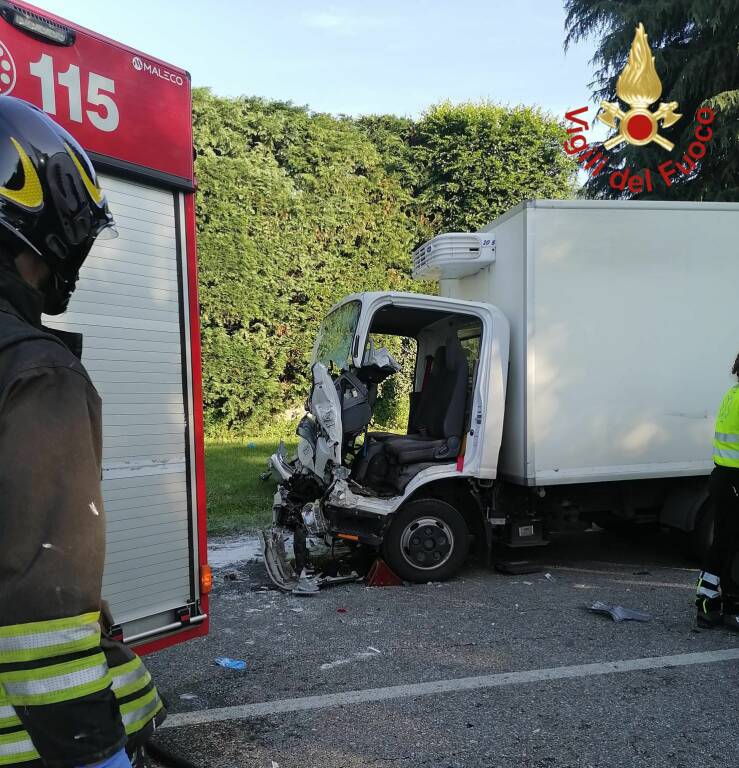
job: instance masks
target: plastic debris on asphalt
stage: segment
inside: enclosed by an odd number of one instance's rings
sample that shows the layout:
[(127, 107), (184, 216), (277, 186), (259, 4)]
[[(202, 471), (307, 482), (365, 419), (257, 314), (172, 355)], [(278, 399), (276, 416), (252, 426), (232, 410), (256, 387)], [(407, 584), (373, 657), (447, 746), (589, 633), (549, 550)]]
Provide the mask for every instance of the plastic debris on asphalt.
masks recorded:
[(590, 606), (590, 611), (600, 613), (609, 614), (615, 622), (621, 622), (630, 620), (644, 622), (648, 621), (652, 618), (650, 614), (616, 605), (616, 606), (597, 601)]
[(292, 590), (292, 594), (298, 596), (313, 596), (318, 594), (320, 588), (316, 576), (310, 576), (305, 568), (303, 568), (296, 586)]
[(368, 646), (366, 651), (356, 653), (347, 658), (338, 659), (334, 661), (325, 663), (320, 665), (320, 669), (325, 671), (357, 661), (367, 660), (382, 655), (381, 651), (375, 647), (371, 646)]
[(184, 693), (178, 697), (182, 700), (194, 700), (198, 698), (198, 696), (194, 694), (190, 693)]
[(556, 581), (552, 574), (547, 572), (547, 573), (544, 574), (544, 578), (549, 581), (552, 582)]
[(242, 660), (227, 658), (229, 657), (217, 657), (214, 661), (216, 664), (224, 668), (241, 671), (246, 669), (246, 662)]

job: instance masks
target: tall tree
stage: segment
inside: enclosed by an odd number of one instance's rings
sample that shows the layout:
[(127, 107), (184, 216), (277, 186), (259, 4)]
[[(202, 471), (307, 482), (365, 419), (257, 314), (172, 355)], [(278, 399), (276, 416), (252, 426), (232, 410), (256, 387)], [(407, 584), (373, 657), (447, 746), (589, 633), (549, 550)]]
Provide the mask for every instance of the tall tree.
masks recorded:
[(416, 192), (418, 203), (434, 234), (440, 231), (473, 231), (488, 223), (519, 202), (534, 198), (564, 198), (573, 196), (574, 165), (561, 149), (566, 136), (563, 126), (537, 108), (520, 106), (511, 108), (489, 103), (475, 104), (471, 103), (453, 104), (447, 102), (432, 107), (420, 119), (412, 136), (419, 176)]
[[(596, 70), (592, 86), (596, 100), (616, 101), (616, 81), (626, 62), (636, 26), (641, 22), (646, 29), (662, 88), (662, 101), (678, 101), (681, 119), (668, 130), (675, 147), (671, 153), (653, 143), (643, 146), (624, 144), (610, 152), (613, 167), (655, 168), (670, 156), (679, 161), (694, 138), (696, 110), (704, 104), (716, 110), (713, 139), (706, 144), (707, 152), (690, 176), (676, 175), (672, 187), (656, 186), (653, 193), (643, 192), (640, 197), (656, 199), (739, 200), (739, 0), (564, 0), (567, 13), (565, 46), (592, 36), (600, 38), (593, 60)], [(593, 197), (616, 197), (625, 195), (610, 187), (607, 173), (601, 173), (586, 182), (584, 193)]]

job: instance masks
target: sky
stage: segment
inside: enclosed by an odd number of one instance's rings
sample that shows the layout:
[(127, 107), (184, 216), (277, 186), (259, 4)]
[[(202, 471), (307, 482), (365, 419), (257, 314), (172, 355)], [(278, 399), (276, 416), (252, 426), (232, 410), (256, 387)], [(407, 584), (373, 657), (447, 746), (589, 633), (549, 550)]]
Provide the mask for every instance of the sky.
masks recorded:
[(566, 110), (590, 103), (591, 58), (594, 40), (563, 51), (564, 15), (562, 0), (387, 0), (327, 2), (320, 0), (282, 0), (270, 3), (251, 0), (126, 0), (118, 3), (95, 0), (35, 0), (40, 7), (191, 72), (194, 86), (210, 86), (217, 95), (254, 95), (306, 105), (316, 111), (356, 115), (386, 113), (416, 117), (434, 103), (488, 100), (507, 105), (536, 104), (560, 118)]

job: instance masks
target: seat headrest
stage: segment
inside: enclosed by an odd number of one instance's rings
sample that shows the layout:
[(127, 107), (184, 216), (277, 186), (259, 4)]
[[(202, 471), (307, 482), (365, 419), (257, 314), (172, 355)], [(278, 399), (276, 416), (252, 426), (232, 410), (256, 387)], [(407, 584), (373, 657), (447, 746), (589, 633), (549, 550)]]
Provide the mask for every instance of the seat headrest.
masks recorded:
[(454, 370), (459, 367), (467, 364), (466, 355), (457, 335), (451, 333), (446, 342), (446, 366), (448, 370)]
[(432, 373), (437, 373), (446, 369), (448, 365), (447, 361), (446, 346), (439, 346), (437, 349), (433, 357), (432, 368)]

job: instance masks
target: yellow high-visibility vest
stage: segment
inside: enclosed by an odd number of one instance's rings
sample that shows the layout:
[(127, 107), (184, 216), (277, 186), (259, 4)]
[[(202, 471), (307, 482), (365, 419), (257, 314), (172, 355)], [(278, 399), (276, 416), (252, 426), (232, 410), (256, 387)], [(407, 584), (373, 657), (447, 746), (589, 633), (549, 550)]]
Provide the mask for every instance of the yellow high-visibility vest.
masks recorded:
[(722, 402), (716, 419), (715, 434), (713, 444), (713, 457), (716, 465), (739, 469), (739, 383), (728, 390)]

